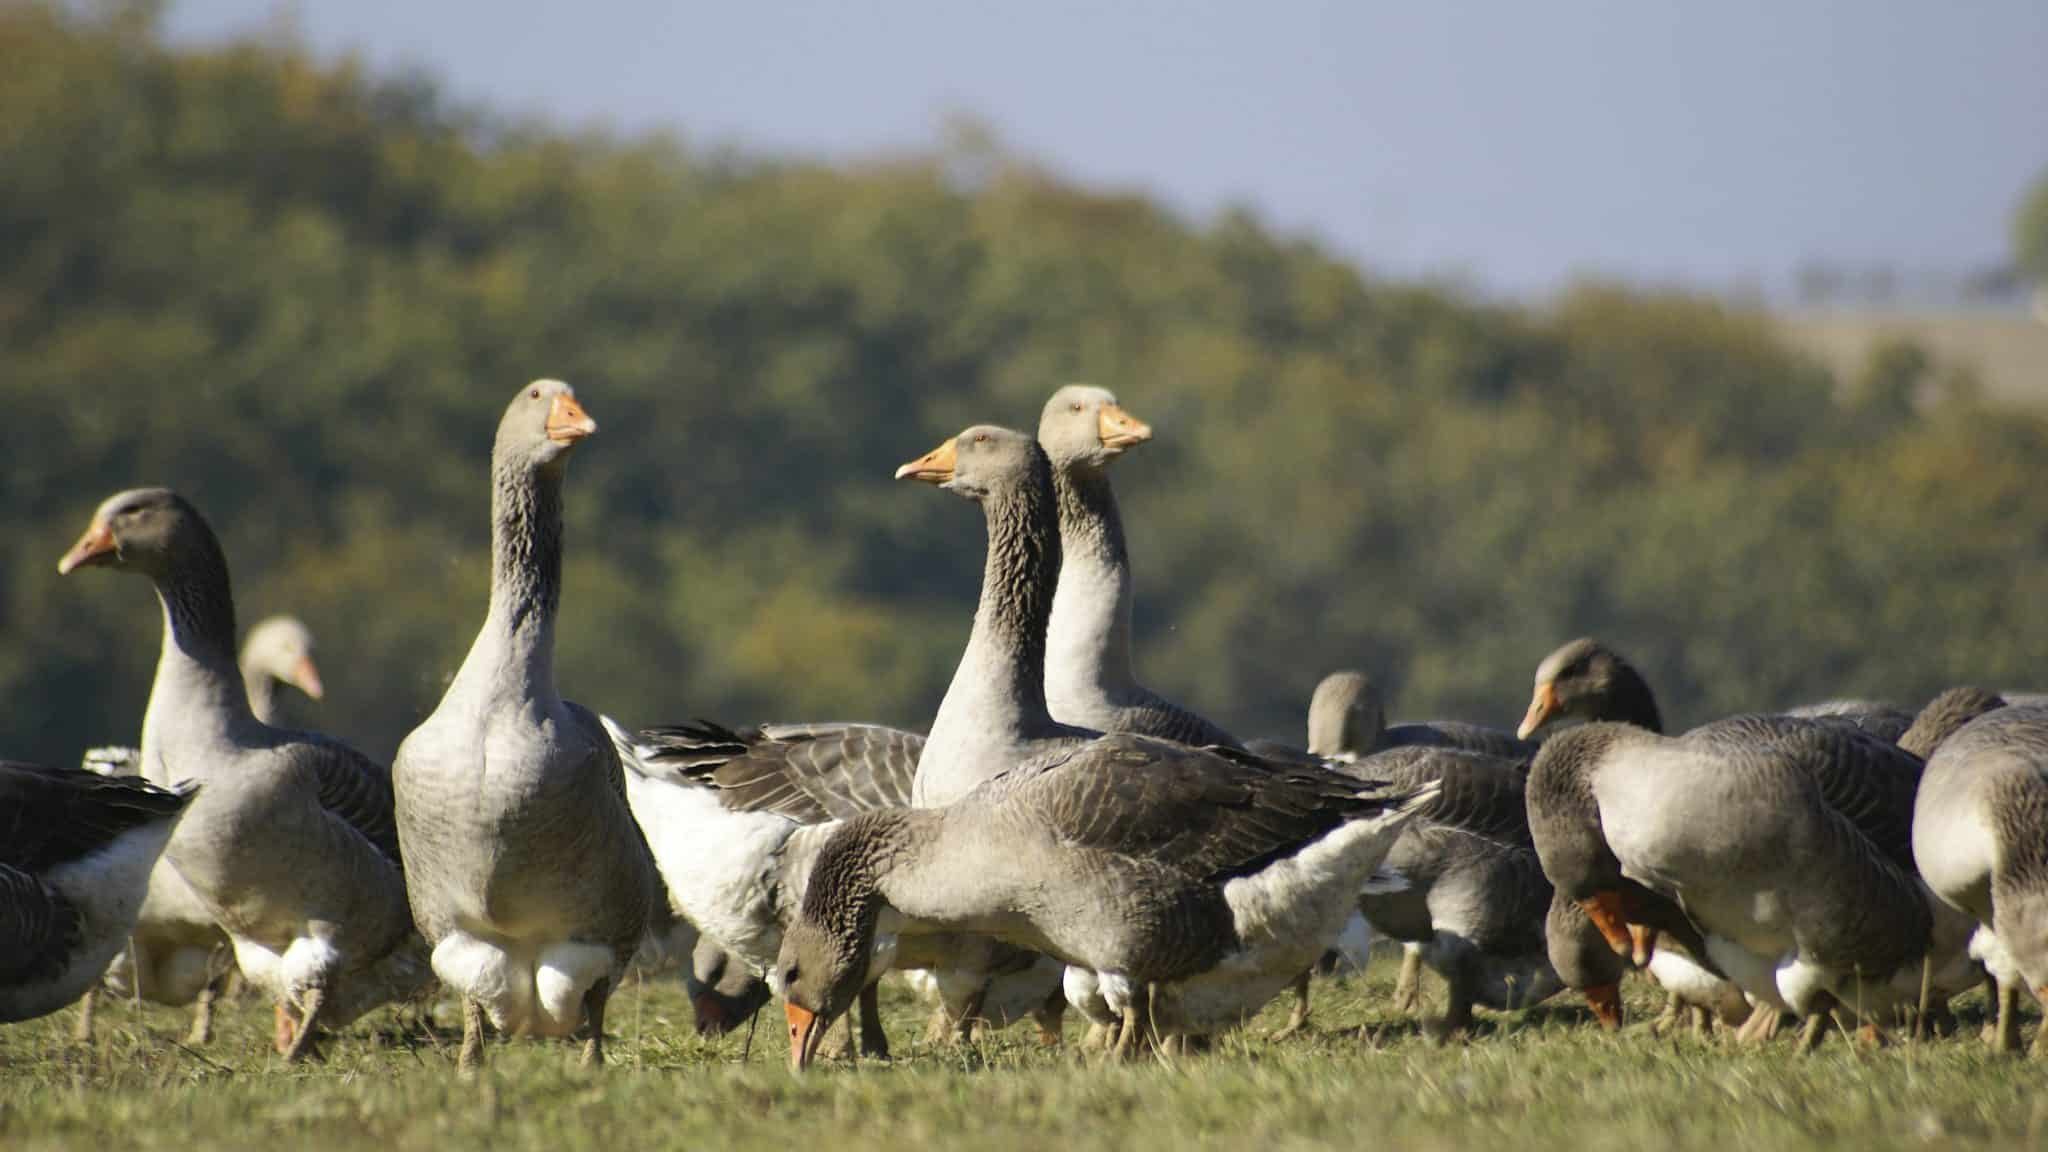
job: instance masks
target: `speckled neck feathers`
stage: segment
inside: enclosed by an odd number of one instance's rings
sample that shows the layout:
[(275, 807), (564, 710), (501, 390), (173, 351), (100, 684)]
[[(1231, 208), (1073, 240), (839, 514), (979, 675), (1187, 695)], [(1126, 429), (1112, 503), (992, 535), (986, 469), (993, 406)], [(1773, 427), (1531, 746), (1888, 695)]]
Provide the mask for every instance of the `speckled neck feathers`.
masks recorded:
[(1131, 653), (1132, 579), (1119, 512), (1106, 471), (1095, 467), (1077, 466), (1055, 471), (1060, 542), (1063, 557), (1047, 632), (1047, 693), (1056, 714), (1080, 716), (1095, 708), (1127, 703), (1136, 686)]
[[(170, 729), (219, 729), (252, 719), (235, 652), (236, 624), (227, 562), (216, 537), (196, 512), (188, 512), (189, 522), (183, 526), (178, 544), (152, 575), (164, 614), (164, 632), (159, 662), (144, 726), (145, 769), (161, 751), (161, 738)], [(179, 778), (191, 777), (197, 764), (180, 767)]]

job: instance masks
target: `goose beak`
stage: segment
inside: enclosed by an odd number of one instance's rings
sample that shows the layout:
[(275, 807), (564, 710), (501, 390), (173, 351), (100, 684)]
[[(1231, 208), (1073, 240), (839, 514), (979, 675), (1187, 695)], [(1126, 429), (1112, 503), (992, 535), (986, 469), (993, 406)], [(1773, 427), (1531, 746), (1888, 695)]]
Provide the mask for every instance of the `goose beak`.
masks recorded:
[(318, 670), (310, 656), (302, 656), (291, 669), (290, 682), (311, 699), (322, 700), (324, 693), (324, 687)]
[(1117, 404), (1106, 404), (1099, 410), (1098, 431), (1100, 442), (1105, 449), (1117, 452), (1149, 440), (1153, 433), (1149, 425), (1133, 416)]
[(1616, 954), (1625, 957), (1631, 957), (1637, 949), (1624, 915), (1622, 897), (1618, 891), (1606, 890), (1579, 902), (1589, 918)]
[(596, 422), (585, 412), (573, 395), (564, 393), (556, 396), (552, 402), (546, 424), (546, 433), (549, 439), (558, 443), (573, 443), (596, 433), (598, 429)]
[(786, 1001), (785, 1006), (789, 1029), (791, 1070), (800, 1074), (809, 1066), (822, 1042), (825, 1031), (825, 1022), (816, 1014), (792, 1001)]
[(57, 569), (60, 575), (65, 575), (80, 567), (107, 563), (118, 554), (118, 546), (110, 529), (103, 520), (95, 519), (86, 531), (60, 560)]
[(1632, 944), (1632, 959), (1636, 967), (1645, 970), (1654, 955), (1659, 931), (1653, 927), (1631, 922), (1628, 926), (1628, 931)]
[(1526, 740), (1552, 718), (1557, 708), (1553, 681), (1545, 681), (1537, 684), (1530, 706), (1517, 732), (1518, 739)]
[(1589, 1007), (1601, 1025), (1608, 1030), (1617, 1030), (1623, 1025), (1623, 1014), (1618, 983), (1587, 987), (1582, 993)]
[(898, 468), (894, 475), (897, 480), (910, 479), (933, 484), (945, 484), (953, 479), (957, 465), (957, 451), (955, 438), (949, 438), (935, 449), (919, 458)]

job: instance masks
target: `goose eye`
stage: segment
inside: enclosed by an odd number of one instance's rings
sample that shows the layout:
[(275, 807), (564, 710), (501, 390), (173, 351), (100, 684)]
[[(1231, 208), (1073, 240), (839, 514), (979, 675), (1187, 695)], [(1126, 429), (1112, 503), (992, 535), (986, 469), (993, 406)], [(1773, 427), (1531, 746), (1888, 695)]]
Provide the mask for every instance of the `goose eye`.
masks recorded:
[(989, 438), (986, 433), (976, 435), (976, 442), (981, 443), (986, 443)]
[(540, 390), (537, 388), (532, 388), (529, 393), (530, 398), (537, 399), (540, 397)]
[(1075, 402), (1070, 405), (1070, 410), (1077, 413), (1082, 411), (1084, 406), (1081, 402)]

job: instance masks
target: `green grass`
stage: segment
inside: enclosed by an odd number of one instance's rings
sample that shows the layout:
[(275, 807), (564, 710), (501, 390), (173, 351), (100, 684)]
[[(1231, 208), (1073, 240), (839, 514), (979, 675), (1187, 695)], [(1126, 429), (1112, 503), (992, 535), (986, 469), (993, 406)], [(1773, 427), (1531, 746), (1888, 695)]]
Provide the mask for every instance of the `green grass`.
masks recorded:
[[(980, 1148), (1059, 1152), (1217, 1147), (1281, 1152), (1314, 1147), (1661, 1149), (2011, 1146), (2048, 1140), (2048, 1065), (1992, 1056), (1974, 1039), (1982, 1008), (1974, 998), (1961, 1006), (1967, 1038), (1865, 1052), (1834, 1039), (1814, 1058), (1795, 1056), (1788, 1035), (1762, 1051), (1732, 1048), (1724, 1038), (1654, 1037), (1642, 1027), (1605, 1035), (1568, 998), (1519, 1016), (1488, 1017), (1472, 1041), (1438, 1048), (1387, 1007), (1392, 972), (1378, 965), (1364, 978), (1319, 982), (1311, 1032), (1279, 1043), (1266, 1038), (1283, 1017), (1277, 1007), (1212, 1052), (1169, 1066), (1100, 1067), (1072, 1050), (1040, 1051), (1027, 1025), (957, 1051), (922, 1044), (923, 1009), (900, 992), (887, 999), (896, 1061), (827, 1066), (799, 1080), (788, 1073), (779, 1009), (771, 1005), (744, 1061), (745, 1036), (700, 1040), (673, 980), (627, 986), (612, 1002), (610, 1065), (601, 1075), (580, 1072), (568, 1045), (522, 1042), (492, 1047), (487, 1072), (472, 1084), (455, 1077), (451, 1037), (404, 1036), (384, 1013), (328, 1039), (325, 1063), (288, 1069), (268, 1050), (269, 1008), (249, 1000), (226, 1008), (214, 1043), (202, 1052), (180, 1048), (186, 1014), (164, 1008), (103, 1004), (94, 1045), (70, 1040), (76, 1011), (0, 1029), (0, 1147), (16, 1152), (63, 1148), (490, 1149), (773, 1148), (778, 1150)], [(1654, 989), (1633, 986), (1628, 1007), (1641, 1020), (1655, 1013)]]

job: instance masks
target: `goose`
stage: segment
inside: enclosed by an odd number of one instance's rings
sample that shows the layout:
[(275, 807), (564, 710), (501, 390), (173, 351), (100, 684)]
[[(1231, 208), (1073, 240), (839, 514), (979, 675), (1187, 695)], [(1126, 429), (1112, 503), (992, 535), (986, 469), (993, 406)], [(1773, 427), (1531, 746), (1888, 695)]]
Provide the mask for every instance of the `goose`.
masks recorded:
[[(1582, 636), (1557, 647), (1538, 664), (1531, 703), (1515, 735), (1524, 740), (1543, 740), (1571, 723), (1621, 722), (1656, 734), (1664, 731), (1661, 713), (1648, 682), (1629, 660), (1605, 641)], [(1740, 1024), (1749, 1017), (1741, 991), (1679, 940), (1683, 932), (1673, 932), (1644, 959), (1651, 976), (1671, 994), (1663, 1019), (1674, 1020), (1688, 1007), (1698, 1027), (1713, 1018)], [(1566, 932), (1549, 936), (1552, 965), (1571, 985), (1580, 990), (1602, 1022), (1613, 1028), (1620, 1024), (1619, 968), (1596, 959), (1588, 938), (1597, 934), (1578, 903), (1558, 896), (1572, 907), (1554, 909), (1547, 923)], [(1632, 898), (1651, 910), (1642, 915), (1672, 927), (1685, 924), (1682, 914), (1648, 891), (1635, 891)], [(1613, 977), (1595, 984), (1578, 983), (1601, 972)]]
[[(1988, 1038), (1996, 1051), (2009, 1052), (2019, 1049), (2018, 1000), (2023, 989), (2048, 1005), (2048, 704), (2003, 706), (1999, 696), (1976, 689), (1954, 689), (1935, 700), (1953, 716), (1970, 718), (1932, 750), (1915, 802), (1912, 838), (1913, 856), (1929, 886), (1940, 900), (1970, 917), (1977, 926), (1969, 949), (1984, 962), (1996, 983), (1997, 1018)], [(2048, 1026), (2036, 1032), (2033, 1054), (2048, 1057)]]
[(565, 382), (539, 379), (514, 396), (499, 422), (492, 453), (493, 558), (490, 603), (481, 631), (435, 710), (403, 740), (393, 766), (398, 832), (408, 864), (412, 913), (432, 950), (432, 970), (463, 999), (464, 1034), (457, 1069), (471, 1072), (481, 1063), (484, 1019), (505, 1033), (563, 1037), (584, 1030), (583, 1065), (602, 1066), (606, 1004), (648, 927), (666, 919), (667, 902), (646, 843), (628, 807), (624, 769), (612, 741), (592, 712), (559, 696), (554, 671), (554, 629), (561, 593), (562, 491), (569, 455), (597, 429)]
[(110, 778), (75, 769), (60, 769), (0, 760), (0, 1022), (16, 1022), (49, 1014), (76, 1000), (99, 977), (127, 937), (144, 897), (150, 873), (197, 790), (194, 784), (166, 789), (137, 778)]
[(1911, 808), (1922, 765), (1916, 756), (1853, 727), (1818, 719), (1763, 715), (1730, 718), (1670, 738), (1625, 724), (1593, 722), (1550, 737), (1534, 761), (1528, 784), (1530, 826), (1546, 873), (1560, 892), (1579, 902), (1617, 951), (1645, 959), (1661, 930), (1679, 932), (1694, 955), (1705, 957), (1759, 1003), (1806, 1019), (1803, 1048), (1819, 1043), (1832, 1010), (1859, 1014), (1876, 1038), (1879, 1010), (1906, 1003), (1919, 992), (1924, 957), (1942, 989), (1967, 983), (1966, 933), (1942, 930), (1908, 851)]
[(1061, 558), (1045, 639), (1045, 700), (1049, 714), (1060, 723), (1104, 733), (1130, 732), (1197, 746), (1239, 746), (1239, 741), (1222, 727), (1144, 687), (1136, 678), (1132, 657), (1133, 580), (1120, 514), (1106, 468), (1122, 453), (1151, 439), (1151, 427), (1126, 411), (1108, 389), (1073, 383), (1057, 390), (1042, 410), (1037, 439), (1051, 464), (1057, 510)]
[[(872, 809), (907, 806), (921, 737), (901, 730), (866, 724), (775, 724), (737, 731), (706, 722), (650, 728), (636, 738), (604, 718), (627, 771), (628, 798), (665, 880), (674, 912), (699, 925), (710, 945), (700, 944), (693, 1005), (700, 1031), (719, 1032), (746, 1021), (735, 1011), (757, 995), (732, 968), (766, 977), (765, 991), (773, 992), (773, 964), (786, 924), (794, 917), (817, 851), (841, 819)], [(1004, 998), (1020, 994), (1042, 1005), (1057, 988), (1057, 970), (1013, 971), (1016, 959), (986, 940), (936, 936), (920, 940), (876, 968), (956, 968), (1003, 973), (993, 981)], [(873, 988), (863, 991), (859, 1052), (889, 1055)], [(985, 1018), (986, 1007), (971, 1003), (973, 987), (940, 989), (948, 1019)], [(1057, 1032), (1057, 1018), (1040, 1019), (1047, 1031)], [(714, 946), (730, 961), (708, 954)]]
[(1319, 682), (1311, 698), (1308, 725), (1308, 752), (1342, 762), (1355, 761), (1382, 749), (1413, 746), (1453, 748), (1520, 760), (1534, 754), (1535, 744), (1498, 729), (1457, 721), (1439, 721), (1386, 725), (1384, 718), (1384, 700), (1381, 690), (1368, 674), (1349, 668), (1330, 673)]
[[(205, 904), (173, 868), (160, 862), (154, 870), (128, 946), (117, 952), (101, 983), (109, 993), (169, 1005), (195, 1005), (187, 1043), (199, 1047), (211, 1042), (213, 1004), (233, 971), (231, 943), (211, 919)], [(323, 685), (313, 657), (314, 644), (311, 632), (296, 616), (268, 616), (249, 629), (237, 661), (252, 714), (261, 724), (277, 724), (276, 684), (288, 684), (315, 700), (323, 698)], [(138, 775), (142, 764), (139, 749), (110, 746), (91, 749), (84, 756), (83, 767), (105, 775)], [(92, 1038), (97, 985), (82, 996), (75, 1038), (85, 1042)]]
[(168, 488), (144, 488), (117, 493), (99, 506), (86, 530), (57, 566), (61, 575), (89, 566), (140, 573), (153, 581), (164, 613), (162, 648), (143, 726), (141, 775), (156, 783), (198, 781), (205, 785), (172, 836), (162, 859), (203, 903), (211, 919), (227, 934), (244, 977), (277, 1004), (277, 1047), (293, 1063), (307, 1055), (320, 1027), (340, 1027), (382, 1003), (417, 993), (428, 978), (411, 925), (385, 770), (351, 747), (319, 734), (278, 729), (255, 719), (236, 661), (234, 611), (227, 561), (211, 528), (193, 505)]
[[(865, 985), (876, 952), (924, 931), (980, 932), (1100, 975), (1123, 1022), (1115, 1053), (1130, 1056), (1142, 1027), (1162, 1037), (1214, 1029), (1212, 993), (1235, 1010), (1278, 993), (1313, 962), (1342, 928), (1360, 888), (1425, 793), (1406, 793), (1308, 765), (1277, 766), (1234, 750), (1202, 749), (1121, 733), (1078, 745), (1053, 762), (1010, 772), (947, 807), (888, 809), (865, 813), (839, 825), (818, 854), (798, 917), (785, 934), (777, 964), (790, 1028), (792, 1067), (808, 1065), (823, 1031)], [(963, 474), (975, 469), (990, 445), (970, 429), (960, 454)]]

